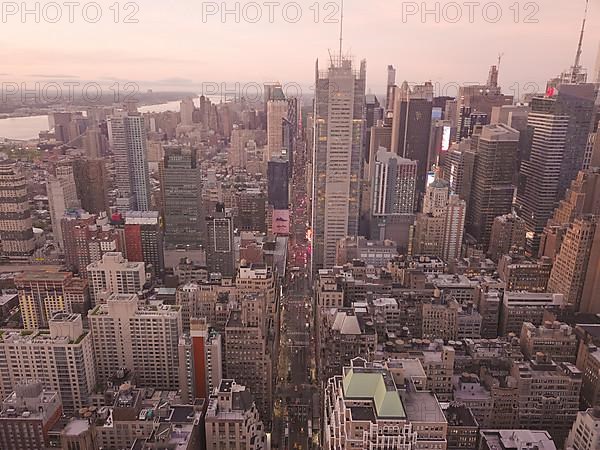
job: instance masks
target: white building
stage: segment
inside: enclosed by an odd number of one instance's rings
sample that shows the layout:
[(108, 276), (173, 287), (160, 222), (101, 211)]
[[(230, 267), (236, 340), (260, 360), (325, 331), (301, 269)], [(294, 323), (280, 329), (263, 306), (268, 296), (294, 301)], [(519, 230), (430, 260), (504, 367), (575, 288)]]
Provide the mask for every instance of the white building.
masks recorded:
[(100, 381), (105, 381), (112, 377), (117, 370), (126, 368), (136, 373), (139, 386), (167, 390), (179, 390), (179, 358), (178, 347), (179, 339), (182, 334), (182, 323), (180, 306), (172, 305), (146, 306), (140, 304), (136, 294), (113, 294), (108, 299), (107, 303), (96, 307), (88, 316), (96, 356), (98, 377)]
[(109, 141), (114, 155), (116, 171), (116, 186), (118, 190), (117, 206), (123, 211), (133, 210), (146, 211), (150, 209), (150, 195), (147, 142), (146, 131), (143, 116), (120, 111), (108, 118)]
[(45, 387), (59, 392), (65, 412), (71, 413), (89, 404), (89, 397), (96, 385), (95, 362), (91, 335), (84, 330), (81, 315), (75, 314), (57, 313), (49, 322), (50, 333), (36, 331), (28, 335), (15, 331), (7, 331), (0, 336), (0, 393), (3, 399), (19, 384), (33, 379), (42, 382)]
[(353, 66), (352, 60), (342, 55), (333, 55), (327, 71), (319, 72), (318, 61), (316, 67), (314, 122), (313, 191), (313, 270), (335, 266), (337, 242), (347, 236), (357, 236), (359, 223), (361, 167), (365, 128), (365, 118), (364, 103), (366, 76), (366, 62), (362, 61), (357, 72)]
[(566, 443), (566, 450), (594, 450), (600, 448), (600, 407), (578, 412), (578, 414)]
[(146, 281), (146, 274), (143, 262), (129, 262), (124, 258), (120, 252), (110, 252), (103, 255), (102, 260), (92, 263), (87, 266), (87, 272), (90, 283), (90, 296), (92, 305), (102, 303), (102, 298), (106, 298), (110, 294), (138, 294)]

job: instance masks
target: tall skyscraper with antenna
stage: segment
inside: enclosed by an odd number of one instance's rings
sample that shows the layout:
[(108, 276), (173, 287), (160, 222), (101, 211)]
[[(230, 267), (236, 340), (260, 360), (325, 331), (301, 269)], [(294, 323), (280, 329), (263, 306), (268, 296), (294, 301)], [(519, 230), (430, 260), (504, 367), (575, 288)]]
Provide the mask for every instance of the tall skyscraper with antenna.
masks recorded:
[(336, 263), (336, 243), (347, 236), (356, 236), (358, 232), (361, 195), (360, 190), (362, 156), (365, 131), (365, 109), (366, 61), (361, 61), (358, 71), (354, 66), (351, 58), (342, 53), (342, 32), (340, 27), (340, 48), (338, 54), (330, 54), (329, 68), (320, 72), (318, 60), (316, 64), (314, 112), (313, 199), (312, 225), (313, 229), (313, 270), (330, 267)]

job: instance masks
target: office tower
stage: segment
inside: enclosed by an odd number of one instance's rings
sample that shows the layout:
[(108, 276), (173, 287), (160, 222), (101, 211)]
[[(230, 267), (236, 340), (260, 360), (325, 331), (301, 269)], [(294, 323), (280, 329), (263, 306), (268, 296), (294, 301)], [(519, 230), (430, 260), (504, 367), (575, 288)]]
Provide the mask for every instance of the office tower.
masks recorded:
[(43, 383), (29, 381), (24, 384), (17, 386), (13, 392), (2, 400), (0, 412), (0, 447), (4, 449), (19, 450), (28, 450), (50, 448), (49, 431), (60, 421), (62, 413), (61, 399), (58, 392), (44, 389)]
[(563, 443), (579, 410), (579, 397), (582, 381), (582, 372), (572, 364), (566, 363), (555, 363), (542, 353), (538, 353), (531, 361), (514, 362), (511, 371), (511, 376), (515, 378), (519, 394), (518, 401), (518, 422), (521, 428), (546, 429), (557, 443)]
[(517, 195), (517, 203), (520, 208), (520, 216), (525, 220), (527, 233), (527, 249), (534, 254), (538, 249), (542, 231), (550, 218), (559, 198), (559, 191), (562, 163), (565, 156), (565, 147), (569, 129), (569, 116), (565, 114), (557, 114), (555, 98), (532, 98), (532, 110), (528, 118), (528, 126), (533, 129), (533, 134), (528, 158), (522, 161), (519, 176), (520, 180)]
[(92, 305), (100, 304), (109, 294), (136, 294), (142, 291), (143, 286), (146, 281), (146, 273), (144, 263), (138, 262), (130, 262), (123, 257), (121, 253), (115, 252), (110, 252), (103, 255), (100, 261), (92, 262), (87, 268), (88, 279), (90, 283), (90, 296)]
[(207, 231), (206, 250), (206, 265), (210, 273), (220, 273), (225, 277), (233, 277), (235, 270), (234, 252), (233, 223), (231, 215), (225, 211), (224, 205), (218, 204), (215, 212), (205, 218)]
[(258, 231), (264, 233), (267, 231), (266, 220), (266, 206), (267, 200), (264, 192), (259, 188), (248, 188), (238, 192), (236, 200), (237, 202), (237, 213), (235, 223), (235, 227), (241, 231)]
[[(265, 422), (270, 423), (271, 419), (272, 381), (271, 355), (267, 347), (267, 338), (264, 328), (261, 324), (266, 320), (265, 308), (259, 305), (264, 301), (260, 296), (245, 296), (247, 306), (240, 310), (234, 310), (230, 311), (225, 328), (224, 369), (225, 377), (240, 380), (252, 393), (261, 416)], [(254, 305), (257, 309), (253, 310)]]
[(164, 257), (163, 234), (162, 225), (158, 211), (128, 211), (125, 218), (125, 238), (126, 254), (129, 261), (134, 262), (143, 262), (155, 276), (162, 276), (164, 269)]
[(134, 210), (145, 211), (150, 210), (150, 195), (149, 174), (147, 156), (147, 140), (144, 120), (141, 115), (135, 115), (120, 111), (115, 115), (108, 118), (108, 129), (116, 170), (115, 184), (118, 191), (117, 205), (120, 211)]
[(493, 261), (498, 261), (503, 255), (507, 254), (514, 249), (518, 250), (525, 247), (526, 239), (526, 228), (525, 221), (521, 218), (511, 213), (501, 216), (495, 218), (492, 227), (488, 254)]
[(15, 277), (15, 283), (19, 296), (20, 311), (25, 329), (37, 329), (47, 327), (50, 319), (57, 311), (73, 312), (72, 302), (82, 305), (88, 304), (88, 288), (87, 283), (81, 283), (69, 272), (24, 272)]
[(201, 173), (197, 158), (196, 148), (176, 146), (164, 146), (165, 155), (159, 166), (161, 185), (162, 207), (164, 212), (165, 230), (165, 243), (169, 246), (183, 246), (196, 247), (200, 246), (203, 238), (202, 204), (202, 184)]
[(373, 195), (372, 205), (371, 209), (374, 216), (380, 216), (400, 214), (412, 214), (415, 209), (415, 201), (417, 174), (417, 162), (397, 156), (396, 154), (388, 151), (384, 148), (380, 148), (376, 155), (376, 160), (373, 166), (374, 173), (372, 179), (373, 185), (372, 189)]
[(195, 109), (194, 98), (188, 97), (181, 101), (180, 106), (181, 121), (181, 125), (186, 126), (192, 126), (194, 122), (193, 117)]
[(280, 158), (269, 160), (267, 174), (268, 182), (268, 203), (275, 210), (287, 210), (289, 207), (289, 162)]
[(272, 94), (272, 98), (267, 103), (267, 153), (266, 158), (269, 162), (273, 157), (282, 156), (282, 150), (284, 147), (284, 129), (283, 125), (288, 116), (288, 102), (281, 88), (275, 88)]
[(2, 160), (0, 164), (0, 203), (4, 205), (0, 213), (0, 224), (1, 256), (12, 258), (27, 258), (33, 254), (35, 247), (30, 210), (27, 193), (27, 182), (16, 162), (9, 160)]
[(578, 311), (579, 308), (584, 286), (591, 251), (597, 227), (597, 218), (594, 216), (585, 216), (576, 219), (570, 226), (567, 231), (553, 266), (548, 285), (548, 292), (560, 293), (564, 295), (567, 303), (574, 306)]
[(590, 408), (585, 411), (578, 412), (577, 417), (573, 425), (566, 442), (566, 449), (589, 450), (600, 448), (600, 408)]
[(453, 194), (449, 196), (448, 203), (446, 208), (445, 227), (443, 243), (442, 259), (447, 262), (451, 262), (459, 258), (462, 253), (462, 245), (464, 234), (464, 227), (466, 219), (467, 206), (465, 201), (460, 199), (459, 196)]
[(387, 70), (387, 80), (386, 101), (385, 110), (390, 112), (393, 108), (394, 90), (396, 83), (396, 69), (392, 65), (388, 65)]
[(470, 199), (472, 183), (472, 178), (475, 159), (475, 153), (471, 146), (470, 140), (466, 140), (458, 144), (453, 144), (445, 156), (442, 165), (443, 178), (450, 183), (450, 188), (451, 192), (457, 195), (468, 204)]
[[(432, 122), (430, 136), (430, 143), (428, 157), (428, 162), (427, 166), (431, 168), (433, 166), (439, 167), (443, 165), (452, 141), (452, 125), (449, 120), (433, 119)], [(438, 108), (434, 108), (433, 111), (439, 110)]]
[(66, 212), (61, 221), (63, 230), (65, 249), (65, 262), (68, 269), (80, 273), (83, 277), (87, 276), (86, 269), (89, 264), (100, 260), (105, 253), (122, 251), (121, 239), (117, 231), (108, 223), (108, 219), (105, 212), (98, 216), (82, 210), (71, 210)]
[(313, 270), (334, 265), (335, 261), (337, 242), (347, 236), (354, 236), (358, 234), (360, 208), (360, 188), (361, 168), (365, 129), (364, 102), (366, 78), (366, 62), (362, 61), (357, 72), (353, 66), (352, 60), (340, 54), (332, 57), (327, 71), (320, 72), (317, 60), (316, 71), (313, 129), (313, 209), (312, 218), (313, 240)]
[(107, 382), (119, 369), (127, 369), (135, 373), (139, 386), (158, 389), (179, 390), (179, 358), (178, 347), (179, 339), (182, 334), (182, 323), (180, 307), (172, 305), (143, 306), (135, 294), (112, 294), (105, 303), (93, 310), (88, 317), (95, 352), (98, 381)]
[(183, 398), (190, 402), (197, 398), (208, 398), (220, 382), (223, 377), (222, 347), (222, 336), (208, 325), (206, 318), (191, 318), (190, 323), (190, 330), (189, 335), (184, 335), (180, 338), (179, 347), (179, 364), (180, 386)]
[(521, 331), (524, 322), (530, 322), (537, 326), (542, 325), (547, 313), (554, 314), (559, 314), (567, 305), (563, 294), (527, 292), (513, 292), (505, 291), (503, 297), (503, 302), (501, 306), (500, 319), (500, 335), (505, 336), (511, 333), (518, 335)]
[(461, 140), (470, 136), (474, 129), (476, 124), (485, 125), (490, 123), (493, 108), (506, 105), (512, 105), (514, 100), (513, 96), (506, 95), (502, 94), (500, 86), (497, 85), (498, 73), (498, 66), (492, 66), (487, 85), (470, 85), (460, 86), (456, 103), (456, 110), (451, 114), (455, 117), (457, 129), (457, 141), (460, 142)]
[(417, 85), (411, 89), (405, 81), (401, 87), (395, 90), (392, 131), (392, 151), (403, 157), (417, 162), (417, 192), (421, 194), (425, 193), (427, 173), (430, 169), (428, 162), (432, 115), (433, 85), (428, 82), (423, 85)]
[(205, 431), (207, 448), (222, 450), (234, 448), (253, 450), (266, 450), (268, 446), (264, 426), (261, 420), (259, 412), (254, 402), (253, 393), (244, 386), (236, 383), (233, 379), (223, 379), (211, 394), (205, 417)]
[(108, 195), (108, 174), (105, 159), (99, 158), (84, 158), (80, 157), (72, 160), (73, 168), (73, 173), (78, 197), (81, 204), (81, 208), (93, 214), (98, 214), (107, 212), (109, 208)]
[(471, 139), (472, 150), (475, 154), (471, 195), (468, 207), (467, 230), (483, 248), (488, 248), (494, 218), (509, 213), (511, 209), (514, 190), (513, 179), (519, 135), (517, 131), (503, 124), (489, 125), (478, 129)]
[(45, 387), (56, 391), (60, 394), (65, 412), (72, 414), (89, 404), (89, 398), (96, 386), (95, 362), (91, 335), (84, 329), (81, 315), (58, 312), (49, 321), (49, 331), (34, 331), (28, 334), (12, 331), (4, 333), (0, 341), (0, 361), (7, 371), (7, 376), (1, 383), (1, 391), (5, 395), (20, 384), (32, 379), (42, 382)]
[(72, 165), (68, 163), (64, 163), (56, 166), (56, 174), (49, 177), (46, 185), (49, 204), (52, 228), (54, 240), (60, 249), (64, 251), (64, 245), (63, 232), (61, 224), (62, 219), (65, 213), (69, 209), (78, 208), (80, 204), (78, 199)]

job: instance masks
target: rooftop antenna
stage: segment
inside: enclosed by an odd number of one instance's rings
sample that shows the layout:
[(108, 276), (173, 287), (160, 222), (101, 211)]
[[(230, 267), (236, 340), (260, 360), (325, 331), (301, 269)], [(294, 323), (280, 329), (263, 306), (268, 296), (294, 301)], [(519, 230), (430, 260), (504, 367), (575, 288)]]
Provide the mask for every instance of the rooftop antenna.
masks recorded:
[(498, 71), (499, 71), (502, 59), (504, 55), (504, 52), (500, 52), (502, 53), (499, 53), (498, 58), (497, 67)]
[(345, 1), (341, 0), (341, 5), (340, 26), (339, 46), (340, 64), (341, 62), (342, 57), (343, 35), (343, 18), (344, 6), (344, 2)]
[(582, 47), (585, 29), (587, 14), (588, 12), (589, 0), (586, 0), (586, 4), (582, 26), (576, 56), (574, 64), (571, 71), (571, 83), (577, 83), (578, 76), (581, 72), (582, 68), (580, 62), (582, 51)]

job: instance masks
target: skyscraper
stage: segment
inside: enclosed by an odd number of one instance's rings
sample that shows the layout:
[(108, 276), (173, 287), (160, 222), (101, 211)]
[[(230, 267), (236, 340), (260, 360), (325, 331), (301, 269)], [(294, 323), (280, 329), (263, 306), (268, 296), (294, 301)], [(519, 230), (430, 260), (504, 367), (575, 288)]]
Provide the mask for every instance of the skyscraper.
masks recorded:
[(582, 295), (591, 251), (597, 227), (597, 218), (594, 216), (584, 216), (575, 220), (571, 225), (567, 231), (553, 266), (548, 284), (548, 292), (564, 294), (566, 303), (575, 306), (578, 311)]
[(514, 190), (513, 181), (519, 136), (519, 132), (503, 124), (489, 125), (477, 128), (471, 139), (471, 147), (475, 153), (475, 157), (472, 186), (467, 219), (467, 230), (478, 242), (484, 249), (488, 248), (493, 222), (496, 217), (511, 212)]
[(412, 214), (415, 210), (415, 199), (417, 172), (417, 162), (399, 156), (394, 153), (388, 151), (384, 148), (380, 148), (376, 156), (376, 161), (373, 165), (374, 170), (373, 181), (372, 215), (377, 216), (399, 214)]
[(73, 166), (69, 163), (61, 163), (56, 168), (56, 174), (50, 176), (47, 182), (47, 194), (49, 203), (52, 229), (54, 240), (60, 249), (64, 249), (64, 243), (62, 226), (61, 221), (65, 212), (69, 209), (80, 207), (74, 177)]
[(134, 262), (143, 262), (150, 267), (154, 276), (161, 276), (164, 270), (164, 259), (163, 232), (160, 217), (157, 211), (128, 211), (125, 220), (125, 240), (126, 252), (128, 260)]
[(207, 236), (205, 248), (206, 248), (206, 264), (210, 273), (219, 273), (226, 277), (230, 277), (234, 276), (235, 267), (234, 260), (234, 250), (233, 223), (231, 215), (225, 212), (224, 205), (218, 204), (215, 212), (206, 217)]
[(119, 370), (124, 368), (136, 373), (139, 386), (170, 390), (179, 390), (179, 354), (178, 350), (179, 338), (182, 334), (181, 307), (173, 305), (147, 306), (140, 304), (138, 297), (134, 294), (113, 294), (108, 298), (107, 303), (94, 310), (88, 317), (96, 357), (98, 381), (107, 381)]
[(284, 146), (284, 129), (283, 124), (288, 116), (288, 102), (285, 97), (281, 88), (281, 87), (274, 89), (272, 95), (274, 97), (267, 102), (267, 160), (269, 161), (274, 157), (282, 155), (282, 150)]
[(200, 167), (198, 166), (196, 149), (191, 147), (165, 146), (165, 155), (159, 166), (161, 185), (162, 205), (164, 213), (165, 227), (165, 243), (172, 246), (183, 245), (196, 247), (201, 244), (204, 224), (202, 218), (201, 191), (202, 187)]
[(316, 88), (314, 104), (313, 208), (312, 226), (313, 230), (313, 269), (329, 267), (335, 264), (337, 242), (347, 236), (356, 236), (358, 232), (360, 207), (360, 187), (362, 156), (364, 142), (365, 124), (364, 102), (366, 78), (366, 62), (362, 60), (359, 70), (355, 70), (351, 59), (340, 54), (332, 56), (328, 70), (320, 73), (318, 61), (316, 65)]
[(0, 161), (0, 202), (3, 206), (0, 210), (0, 225), (1, 255), (10, 258), (25, 258), (33, 254), (35, 248), (30, 209), (27, 194), (27, 183), (16, 162), (8, 160)]
[(143, 117), (141, 115), (131, 114), (120, 110), (118, 113), (108, 119), (108, 126), (110, 141), (116, 169), (116, 187), (118, 191), (117, 205), (120, 211), (132, 210), (145, 211), (150, 210), (150, 197), (149, 174), (147, 155), (147, 140)]
[(400, 88), (395, 90), (392, 131), (392, 151), (403, 157), (417, 162), (417, 192), (421, 194), (425, 193), (427, 173), (430, 169), (428, 162), (432, 115), (433, 85), (429, 82), (422, 85), (418, 85), (410, 88), (405, 81)]

